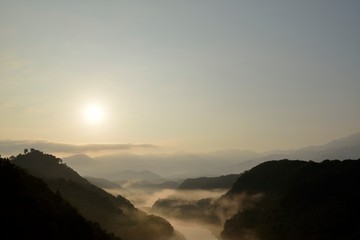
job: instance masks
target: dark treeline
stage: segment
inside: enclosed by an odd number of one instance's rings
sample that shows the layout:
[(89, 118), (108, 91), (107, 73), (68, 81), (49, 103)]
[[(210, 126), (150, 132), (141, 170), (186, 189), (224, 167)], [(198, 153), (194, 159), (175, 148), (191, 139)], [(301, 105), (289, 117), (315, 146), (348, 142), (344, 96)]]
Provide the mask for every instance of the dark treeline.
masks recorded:
[(26, 173), (24, 170), (12, 164), (6, 159), (0, 158), (0, 187), (1, 191), (0, 204), (0, 239), (4, 240), (17, 239), (37, 239), (41, 240), (54, 239), (90, 239), (94, 240), (119, 239), (101, 229), (99, 225), (88, 221), (79, 214), (78, 211), (65, 201), (59, 193), (53, 193), (46, 185), (43, 181)]
[(301, 240), (305, 239), (324, 240), (334, 239), (351, 240), (360, 239), (360, 190), (359, 186), (360, 180), (360, 160), (331, 161), (327, 160), (320, 163), (299, 161), (280, 160), (282, 161), (270, 161), (259, 165), (241, 175), (229, 192), (218, 201), (230, 200), (239, 195), (245, 194), (249, 195), (262, 194), (262, 198), (257, 201), (243, 203), (236, 215), (226, 221), (222, 235), (223, 239), (230, 240), (251, 237), (255, 239), (278, 240)]
[(178, 188), (178, 189), (183, 190), (190, 190), (201, 189), (205, 190), (222, 189), (230, 189), (234, 183), (240, 175), (238, 174), (232, 174), (228, 175), (225, 175), (217, 177), (207, 177), (193, 178), (189, 178), (183, 181)]

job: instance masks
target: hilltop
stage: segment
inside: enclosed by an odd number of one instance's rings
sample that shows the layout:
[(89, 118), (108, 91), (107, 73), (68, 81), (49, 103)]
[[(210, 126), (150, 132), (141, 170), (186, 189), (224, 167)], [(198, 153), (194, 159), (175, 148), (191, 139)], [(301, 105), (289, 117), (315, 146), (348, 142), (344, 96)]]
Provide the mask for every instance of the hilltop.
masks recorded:
[(145, 235), (149, 240), (168, 239), (181, 239), (181, 237), (176, 233), (171, 225), (165, 219), (155, 216), (147, 214), (135, 208), (131, 202), (125, 198), (119, 195), (116, 197), (93, 185), (65, 164), (60, 159), (53, 156), (34, 149), (30, 151), (12, 158), (11, 162), (28, 170), (30, 174), (39, 177), (45, 181), (53, 192), (58, 192), (87, 219), (99, 223), (101, 227), (125, 240), (143, 240)]
[(359, 203), (360, 199), (360, 189), (358, 185), (360, 181), (360, 160), (331, 161), (327, 160), (320, 163), (300, 161), (281, 160), (265, 162), (251, 169), (240, 176), (230, 191), (229, 191), (213, 205), (213, 212), (229, 211), (221, 203), (234, 202), (238, 205), (236, 214), (226, 221), (221, 235), (223, 240), (232, 240), (251, 236), (256, 239), (266, 239), (270, 240), (287, 239), (295, 240), (308, 239), (360, 239), (360, 222), (358, 218), (360, 211)]

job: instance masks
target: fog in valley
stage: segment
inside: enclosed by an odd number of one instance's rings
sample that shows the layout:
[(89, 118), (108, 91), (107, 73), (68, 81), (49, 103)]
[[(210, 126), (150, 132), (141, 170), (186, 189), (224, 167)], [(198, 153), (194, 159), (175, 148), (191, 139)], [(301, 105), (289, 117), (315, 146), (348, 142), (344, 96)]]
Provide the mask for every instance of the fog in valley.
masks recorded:
[[(168, 220), (172, 226), (189, 240), (194, 239), (200, 240), (219, 239), (225, 223), (236, 214), (254, 206), (263, 199), (264, 195), (260, 192), (250, 194), (244, 193), (237, 193), (230, 196), (224, 197), (241, 174), (260, 163), (270, 159), (292, 157), (302, 157), (310, 159), (319, 159), (323, 156), (329, 156), (333, 155), (344, 159), (351, 158), (358, 154), (360, 134), (356, 134), (349, 137), (340, 139), (321, 146), (289, 151), (282, 151), (259, 154), (233, 150), (213, 153), (199, 154), (133, 155), (114, 155), (91, 157), (84, 155), (75, 155), (64, 158), (64, 162), (76, 170), (92, 183), (104, 189), (115, 196), (122, 195), (138, 208), (148, 213), (160, 216)], [(246, 230), (243, 234), (244, 239), (257, 239), (254, 233)]]
[(112, 194), (116, 195), (120, 194), (128, 199), (137, 207), (149, 213), (161, 216), (168, 220), (174, 227), (174, 228), (185, 236), (187, 240), (216, 240), (221, 230), (221, 225), (209, 224), (195, 217), (188, 218), (185, 216), (186, 212), (182, 213), (180, 212), (176, 215), (174, 215), (174, 211), (179, 211), (173, 207), (168, 208), (163, 211), (158, 211), (152, 208), (155, 202), (162, 199), (171, 199), (182, 204), (187, 204), (202, 199), (213, 199), (214, 201), (226, 192), (224, 189), (220, 190), (207, 191), (203, 190), (188, 190), (166, 189), (133, 188), (125, 183), (125, 187), (106, 189), (105, 190)]
[[(233, 162), (239, 152), (232, 151), (232, 158), (225, 154), (216, 161), (213, 154), (197, 155), (197, 159), (204, 167), (192, 163), (191, 157), (195, 155), (171, 155), (157, 159), (152, 155), (139, 155), (130, 161), (122, 156), (116, 160), (116, 156), (91, 157), (84, 155), (75, 155), (61, 159), (33, 148), (25, 149), (21, 154), (2, 159), (0, 167), (5, 169), (5, 176), (15, 177), (8, 173), (12, 163), (27, 170), (22, 175), (30, 173), (46, 182), (58, 199), (63, 196), (87, 218), (100, 224), (105, 230), (110, 231), (110, 238), (119, 236), (123, 238), (141, 240), (143, 234), (149, 234), (149, 239), (160, 240), (225, 240), (240, 239), (255, 240), (270, 236), (275, 240), (284, 235), (290, 236), (294, 235), (305, 236), (315, 234), (326, 235), (325, 227), (330, 224), (335, 235), (344, 236), (347, 220), (355, 218), (356, 212), (350, 211), (360, 199), (354, 198), (357, 189), (349, 186), (358, 178), (359, 160), (348, 160), (355, 154), (359, 154), (360, 133), (317, 147), (304, 148), (293, 152), (307, 152), (313, 156), (327, 154), (336, 150), (343, 157), (336, 160), (313, 161), (293, 160), (270, 160), (275, 153), (263, 157), (269, 160), (256, 159)], [(302, 226), (299, 231), (286, 228), (280, 230), (273, 226), (286, 226), (288, 221), (294, 221), (297, 226)], [(327, 218), (323, 213), (337, 214), (337, 218)], [(222, 170), (232, 168), (232, 174), (221, 174)], [(168, 162), (175, 156), (173, 166)], [(350, 237), (358, 232), (349, 231)], [(29, 197), (38, 197), (35, 193)], [(89, 172), (93, 175), (82, 175)], [(17, 184), (25, 184), (19, 180)], [(88, 234), (85, 230), (80, 234)], [(319, 228), (313, 229), (319, 223)], [(307, 217), (314, 213), (312, 218)], [(342, 219), (339, 225), (338, 218)]]

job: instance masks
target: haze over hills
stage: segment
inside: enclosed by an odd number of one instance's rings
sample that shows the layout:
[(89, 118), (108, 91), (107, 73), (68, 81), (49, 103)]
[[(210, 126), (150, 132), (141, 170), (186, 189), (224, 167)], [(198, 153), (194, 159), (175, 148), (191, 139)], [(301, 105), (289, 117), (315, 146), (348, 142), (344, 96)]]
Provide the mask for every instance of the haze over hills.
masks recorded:
[(87, 180), (94, 185), (100, 188), (105, 189), (120, 188), (122, 187), (118, 184), (114, 182), (110, 181), (106, 179), (101, 178), (97, 178), (89, 176), (85, 176), (86, 181)]
[(315, 146), (311, 146), (295, 150), (281, 151), (275, 151), (257, 158), (247, 161), (242, 162), (228, 167), (223, 169), (225, 173), (233, 173), (234, 170), (239, 172), (243, 172), (243, 171), (255, 166), (260, 163), (271, 160), (282, 159), (296, 159), (317, 161), (321, 161), (325, 159), (335, 159), (339, 160), (352, 159), (358, 159), (360, 156), (360, 133), (356, 133), (349, 136), (331, 141), (323, 145)]
[(298, 159), (320, 161), (324, 159), (357, 159), (360, 155), (360, 132), (340, 139), (335, 140), (323, 145), (317, 146), (312, 146), (295, 150), (277, 151), (259, 154), (254, 152), (237, 150), (219, 151), (210, 153), (196, 154), (177, 153), (175, 154), (159, 155), (155, 154), (143, 155), (128, 154), (103, 156), (92, 158), (85, 155), (76, 155), (64, 158), (63, 159), (67, 164), (75, 169), (82, 175), (88, 175), (96, 177), (110, 178), (117, 172), (127, 170), (136, 171), (140, 172), (146, 170), (150, 171), (165, 178), (176, 178), (181, 179), (205, 176), (212, 177), (227, 174), (237, 174), (249, 169), (262, 162), (273, 159)]
[[(155, 201), (150, 211), (181, 221), (192, 222), (197, 226), (202, 226), (207, 228), (217, 236), (221, 233), (221, 240), (233, 240), (241, 238), (250, 239), (275, 239), (344, 239), (349, 240), (358, 239), (359, 235), (360, 223), (356, 220), (360, 212), (358, 205), (360, 193), (358, 189), (360, 160), (327, 160), (320, 163), (310, 161), (288, 160), (281, 160), (262, 163), (239, 175), (230, 175), (217, 177), (189, 179), (185, 181), (178, 191), (172, 190), (173, 194)], [(158, 240), (170, 240), (182, 239), (168, 222), (162, 218), (147, 214), (139, 210), (125, 198), (121, 196), (115, 197), (91, 184), (57, 158), (33, 149), (29, 152), (11, 158), (13, 163), (25, 167), (30, 173), (42, 178), (48, 185), (52, 191), (57, 191), (87, 219), (99, 222), (100, 226), (124, 239), (139, 240), (145, 236), (149, 239)], [(225, 190), (221, 192), (215, 192), (220, 186), (230, 189), (221, 197)], [(206, 193), (203, 189), (211, 190)]]
[(306, 160), (321, 161), (324, 159), (336, 159), (340, 160), (349, 159), (355, 159), (359, 158), (360, 152), (360, 132), (346, 137), (334, 140), (326, 144), (319, 146), (313, 146), (293, 151), (293, 152), (289, 153), (289, 159), (301, 159)]
[(121, 171), (113, 173), (107, 176), (111, 180), (121, 181), (124, 180), (154, 180), (159, 179), (162, 177), (152, 172), (146, 170), (142, 171), (138, 171), (128, 170), (126, 171)]
[[(91, 158), (87, 157), (87, 161), (82, 162), (78, 160), (77, 156), (66, 157), (62, 160), (75, 169), (82, 175), (87, 175), (112, 179), (114, 174), (121, 171), (134, 171), (138, 172), (149, 171), (164, 178), (173, 178), (181, 179), (189, 177), (195, 177), (202, 176), (206, 172), (208, 168), (220, 168), (225, 165), (235, 164), (243, 159), (248, 159), (248, 152), (245, 153), (246, 157), (242, 157), (242, 151), (237, 151), (236, 155), (233, 150), (228, 156), (226, 150), (220, 154), (219, 152), (202, 154), (181, 153), (169, 154), (156, 154), (140, 155), (132, 154), (110, 155)], [(209, 175), (214, 176), (221, 175), (216, 172)], [(79, 158), (85, 159), (82, 154)], [(119, 174), (117, 178), (122, 178)]]

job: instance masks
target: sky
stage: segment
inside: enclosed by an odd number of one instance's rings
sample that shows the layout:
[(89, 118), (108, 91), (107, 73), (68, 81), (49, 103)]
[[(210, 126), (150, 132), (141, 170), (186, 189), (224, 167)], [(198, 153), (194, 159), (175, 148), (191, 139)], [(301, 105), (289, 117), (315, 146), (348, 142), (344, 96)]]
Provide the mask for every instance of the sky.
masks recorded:
[(114, 1), (82, 1), (0, 0), (0, 141), (10, 144), (22, 141), (44, 141), (68, 145), (97, 146), (109, 144), (108, 148), (119, 146), (119, 150), (146, 151), (212, 151), (224, 149), (238, 149), (262, 152), (277, 149), (289, 149), (325, 143), (360, 131), (360, 13), (360, 1), (311, 0), (299, 1), (270, 0), (218, 1), (213, 0), (183, 1)]

